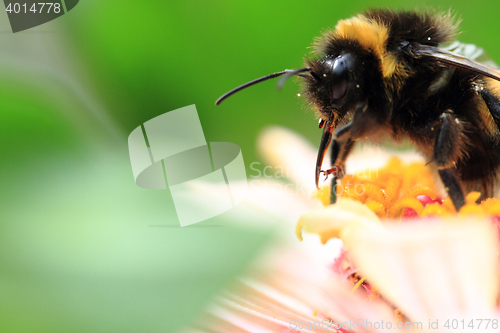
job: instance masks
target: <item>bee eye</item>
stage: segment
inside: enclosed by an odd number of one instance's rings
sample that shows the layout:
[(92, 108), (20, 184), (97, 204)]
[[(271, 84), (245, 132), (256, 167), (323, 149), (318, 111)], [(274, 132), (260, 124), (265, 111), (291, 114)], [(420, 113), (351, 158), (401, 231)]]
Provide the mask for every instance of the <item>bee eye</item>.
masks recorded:
[(332, 87), (332, 97), (337, 100), (342, 98), (346, 95), (348, 83), (348, 65), (349, 67), (348, 60), (348, 55), (341, 55), (336, 58), (333, 62), (330, 72), (331, 83)]

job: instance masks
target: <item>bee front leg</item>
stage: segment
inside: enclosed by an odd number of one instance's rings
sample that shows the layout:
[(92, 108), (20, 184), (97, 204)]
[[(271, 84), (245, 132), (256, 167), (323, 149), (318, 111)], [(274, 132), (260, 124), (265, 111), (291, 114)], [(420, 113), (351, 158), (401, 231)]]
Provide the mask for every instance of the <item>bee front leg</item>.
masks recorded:
[[(333, 176), (330, 191), (330, 201), (332, 204), (336, 202), (336, 195), (337, 179), (341, 179), (344, 174), (344, 163), (355, 142), (350, 139), (350, 131), (352, 127), (353, 122), (352, 121), (347, 124), (343, 126), (337, 128), (334, 133), (334, 138), (331, 145), (331, 163), (332, 167), (330, 169), (320, 171), (326, 176), (325, 181), (331, 173)], [(343, 145), (340, 144), (345, 141)]]
[(463, 206), (465, 202), (462, 188), (458, 180), (450, 169), (456, 161), (456, 157), (460, 154), (461, 150), (462, 135), (463, 131), (463, 127), (459, 119), (454, 117), (449, 113), (444, 113), (440, 116), (441, 122), (441, 126), (434, 147), (434, 160), (438, 168), (438, 172), (447, 192), (451, 199), (457, 211)]
[(337, 180), (342, 178), (345, 174), (344, 168), (344, 164), (347, 157), (352, 149), (354, 145), (354, 141), (349, 138), (345, 144), (341, 148), (338, 140), (333, 140), (331, 151), (331, 163), (333, 167), (328, 170), (324, 171), (327, 178), (329, 174), (333, 174), (330, 191), (330, 203), (333, 204), (337, 201)]

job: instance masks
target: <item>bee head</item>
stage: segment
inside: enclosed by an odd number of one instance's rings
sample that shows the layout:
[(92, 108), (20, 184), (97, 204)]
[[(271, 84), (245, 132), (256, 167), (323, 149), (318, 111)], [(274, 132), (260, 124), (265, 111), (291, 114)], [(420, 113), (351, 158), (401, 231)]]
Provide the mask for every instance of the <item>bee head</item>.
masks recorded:
[(356, 99), (357, 93), (354, 88), (360, 84), (356, 78), (355, 72), (357, 64), (356, 59), (352, 53), (341, 53), (337, 55), (328, 55), (315, 61), (307, 61), (307, 65), (310, 69), (310, 73), (305, 79), (305, 94), (310, 102), (319, 112), (320, 117), (326, 121), (333, 121), (343, 117), (350, 107), (351, 102)]

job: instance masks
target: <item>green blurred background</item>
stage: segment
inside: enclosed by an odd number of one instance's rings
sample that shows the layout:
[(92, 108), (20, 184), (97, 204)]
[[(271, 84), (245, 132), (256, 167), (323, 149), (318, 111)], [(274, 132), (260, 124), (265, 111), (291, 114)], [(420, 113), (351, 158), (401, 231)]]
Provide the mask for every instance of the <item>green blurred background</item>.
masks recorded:
[[(297, 84), (290, 80), (282, 91), (275, 91), (276, 81), (263, 83), (234, 96), (217, 108), (213, 103), (221, 94), (242, 83), (273, 72), (301, 66), (314, 37), (338, 21), (371, 7), (451, 9), (462, 19), (460, 41), (482, 45), (493, 60), (500, 61), (499, 20), (500, 3), (489, 1), (289, 1), (272, 3), (260, 0), (246, 3), (231, 1), (112, 1), (82, 0), (71, 12), (54, 21), (24, 32), (12, 34), (5, 11), (0, 16), (0, 127), (1, 131), (0, 196), (0, 332), (174, 332), (190, 322), (219, 290), (229, 283), (262, 248), (273, 239), (273, 232), (231, 224), (231, 213), (212, 219), (206, 227), (179, 228), (169, 191), (144, 190), (135, 185), (128, 156), (127, 136), (134, 128), (157, 115), (191, 104), (196, 104), (207, 141), (228, 141), (240, 145), (247, 166), (259, 159), (255, 150), (256, 137), (264, 127), (272, 125), (287, 126), (299, 132), (316, 144), (320, 134), (313, 113), (303, 110)], [(226, 222), (225, 227), (208, 227)]]

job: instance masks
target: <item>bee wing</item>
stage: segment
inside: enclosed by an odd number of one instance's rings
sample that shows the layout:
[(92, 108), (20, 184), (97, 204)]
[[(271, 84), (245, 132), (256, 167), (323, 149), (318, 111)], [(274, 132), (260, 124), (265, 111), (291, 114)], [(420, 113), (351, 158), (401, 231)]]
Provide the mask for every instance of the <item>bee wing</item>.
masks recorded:
[(499, 70), (499, 66), (485, 53), (484, 49), (474, 44), (467, 43), (463, 43), (458, 41), (454, 41), (450, 43), (440, 44), (439, 47), (440, 49), (446, 51), (459, 55), (463, 56), (494, 68)]
[(500, 71), (494, 68), (461, 55), (436, 47), (425, 45), (421, 45), (413, 50), (413, 53), (416, 58), (426, 58), (433, 59), (441, 63), (454, 67), (462, 69), (482, 75), (500, 81)]

